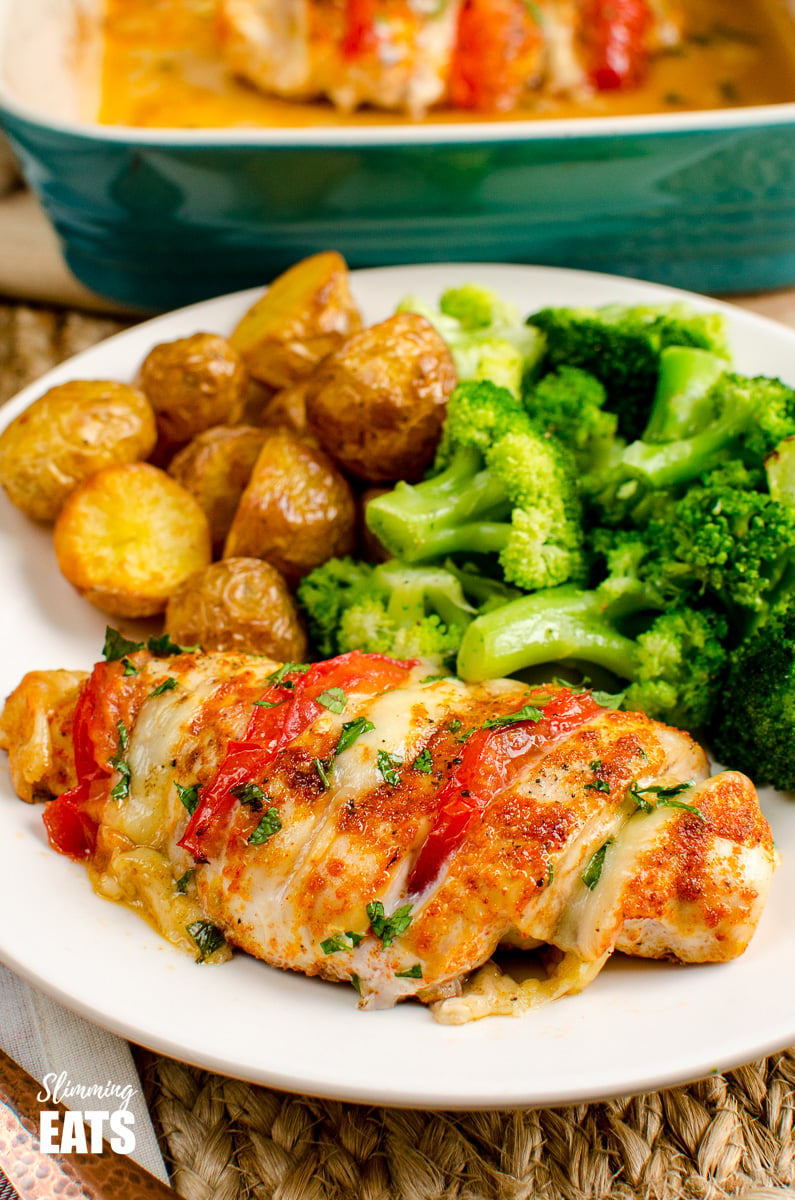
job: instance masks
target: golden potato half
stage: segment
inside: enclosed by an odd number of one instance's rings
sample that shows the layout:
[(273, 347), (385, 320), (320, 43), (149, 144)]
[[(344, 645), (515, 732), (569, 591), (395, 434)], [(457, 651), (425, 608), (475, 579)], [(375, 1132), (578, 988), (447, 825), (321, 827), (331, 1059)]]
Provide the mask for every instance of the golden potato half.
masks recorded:
[(270, 564), (260, 559), (237, 557), (214, 563), (183, 581), (169, 599), (166, 610), (165, 631), (180, 645), (201, 645), (204, 650), (237, 651), (266, 655), (278, 661), (303, 662), (307, 654), (307, 639), (294, 601), (281, 574)]
[(224, 547), (224, 558), (243, 556), (264, 559), (277, 568), (292, 587), (307, 573), (330, 557), (350, 553), (354, 547), (356, 514), (354, 498), (350, 486), (323, 451), (283, 429), (267, 434), (248, 485), (241, 498)]
[(94, 605), (112, 615), (130, 618), (150, 616), (164, 611), (169, 596), (184, 579), (211, 562), (211, 544), (209, 524), (203, 509), (190, 493), (161, 470), (145, 462), (105, 468), (81, 484), (67, 500), (54, 526), (54, 547), (60, 569), (69, 582)]
[(201, 431), (218, 424), (233, 424), (239, 419), (246, 397), (247, 373), (239, 355), (226, 339), (214, 333), (200, 332), (187, 337), (156, 345), (145, 358), (140, 368), (140, 384), (155, 411), (161, 440), (172, 445), (185, 443)]
[(175, 479), (195, 497), (204, 510), (209, 520), (214, 550), (220, 553), (242, 494), (249, 481), (253, 468), (267, 435), (265, 430), (246, 425), (231, 426), (219, 425), (200, 433), (175, 455), (167, 469), (169, 475)]
[(245, 315), (230, 336), (231, 343), (238, 350), (251, 374), (259, 381), (277, 389), (290, 386), (309, 375), (321, 359), (334, 350), (351, 334), (362, 327), (361, 316), (350, 292), (347, 265), (339, 253), (328, 251), (306, 258), (279, 276)]
[(0, 480), (13, 504), (33, 519), (46, 522), (55, 520), (69, 494), (86, 478), (105, 467), (145, 459), (151, 452), (156, 442), (156, 426), (153, 410), (142, 392), (124, 383), (96, 380), (77, 380), (51, 388), (10, 423), (0, 436)]
[(446, 411), (447, 401), (458, 379), (448, 347), (432, 325), (423, 316), (403, 312), (358, 333), (322, 362), (308, 382), (305, 393), (306, 416), (309, 426), (328, 453), (346, 470), (364, 481), (379, 482), (420, 479), (434, 457)]

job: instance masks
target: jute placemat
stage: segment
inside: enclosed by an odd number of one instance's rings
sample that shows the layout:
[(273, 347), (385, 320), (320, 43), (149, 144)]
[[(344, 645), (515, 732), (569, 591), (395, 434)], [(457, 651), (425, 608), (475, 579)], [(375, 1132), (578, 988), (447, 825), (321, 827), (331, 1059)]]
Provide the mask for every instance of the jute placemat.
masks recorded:
[[(512, 1112), (436, 1113), (358, 1106), (281, 1093), (203, 1071), (144, 1050), (135, 1050), (148, 1099), (177, 1192), (188, 1200), (556, 1200), (723, 1200), (724, 1196), (753, 1200), (795, 1200), (795, 1053), (794, 1049), (684, 1087), (596, 1104)], [(123, 320), (62, 309), (0, 302), (0, 403), (63, 359), (124, 327)]]

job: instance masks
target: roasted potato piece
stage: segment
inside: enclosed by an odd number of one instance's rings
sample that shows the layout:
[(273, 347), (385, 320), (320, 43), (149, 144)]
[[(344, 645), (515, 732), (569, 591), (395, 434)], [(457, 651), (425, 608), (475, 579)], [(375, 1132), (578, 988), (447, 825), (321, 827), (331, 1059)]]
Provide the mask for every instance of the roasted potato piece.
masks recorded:
[(176, 480), (194, 496), (206, 513), (209, 522), (214, 553), (220, 553), (237, 508), (267, 434), (266, 430), (247, 425), (232, 426), (220, 425), (203, 431), (177, 453), (167, 468), (169, 475)]
[(68, 496), (79, 483), (100, 469), (115, 463), (126, 463), (146, 458), (152, 452), (156, 439), (155, 417), (150, 404), (142, 392), (126, 384), (109, 381), (88, 380), (68, 382), (50, 389), (10, 423), (0, 436), (0, 480), (13, 504), (35, 520), (53, 522)]
[(319, 362), (362, 326), (361, 316), (349, 290), (347, 264), (337, 252), (329, 251), (306, 258), (279, 276), (245, 315), (230, 336), (231, 343), (240, 353), (248, 369), (255, 379), (277, 389), (290, 386), (311, 373)]
[(156, 345), (147, 355), (140, 368), (140, 385), (155, 411), (160, 440), (171, 445), (183, 444), (202, 431), (214, 425), (235, 423), (242, 412), (246, 396), (247, 373), (238, 353), (225, 338), (213, 333), (200, 332), (187, 337)]
[(278, 569), (292, 587), (305, 574), (330, 557), (352, 552), (355, 536), (355, 504), (350, 486), (323, 451), (286, 431), (273, 431), (266, 438), (247, 487), (242, 496), (224, 547), (224, 558), (241, 556), (265, 559)]
[(306, 392), (310, 382), (307, 378), (291, 387), (282, 389), (274, 393), (264, 405), (259, 416), (259, 423), (268, 428), (280, 428), (288, 430), (304, 438), (317, 442), (313, 433), (309, 430), (306, 414)]
[(294, 601), (281, 574), (270, 564), (257, 558), (233, 557), (214, 563), (186, 579), (170, 597), (166, 608), (165, 629), (176, 642), (183, 645), (200, 644), (205, 650), (238, 651), (266, 655), (278, 661), (303, 662), (307, 654), (307, 639)]
[(54, 547), (60, 569), (69, 582), (94, 605), (111, 615), (131, 618), (150, 616), (164, 611), (169, 596), (186, 577), (210, 563), (211, 547), (209, 524), (204, 511), (192, 495), (160, 469), (144, 462), (104, 468), (82, 483), (67, 500), (54, 526)]
[(449, 396), (458, 379), (448, 347), (430, 323), (418, 314), (400, 313), (351, 337), (343, 346), (324, 361), (308, 381), (305, 397), (307, 422), (325, 449), (347, 471), (365, 481), (382, 482), (403, 479), (414, 481), (420, 478), (433, 458), (440, 435)]

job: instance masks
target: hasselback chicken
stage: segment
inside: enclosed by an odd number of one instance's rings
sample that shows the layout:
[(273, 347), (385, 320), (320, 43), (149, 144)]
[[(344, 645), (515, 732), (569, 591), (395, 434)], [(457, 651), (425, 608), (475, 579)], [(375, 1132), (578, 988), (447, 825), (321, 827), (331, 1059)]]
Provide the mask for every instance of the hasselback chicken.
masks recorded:
[[(206, 959), (222, 958), (232, 944), (273, 965), (355, 984), (364, 1007), (385, 1007), (411, 995), (432, 1004), (438, 1019), (455, 1023), (492, 1012), (513, 1012), (589, 982), (613, 951), (698, 962), (725, 961), (743, 952), (761, 915), (777, 856), (751, 781), (734, 771), (710, 777), (706, 756), (690, 737), (641, 715), (604, 708), (593, 693), (555, 684), (533, 687), (511, 679), (468, 685), (417, 662), (355, 652), (307, 667), (232, 653), (170, 652), (166, 638), (149, 650), (109, 635), (106, 655), (89, 676), (63, 671), (29, 673), (10, 697), (0, 719), (0, 744), (9, 750), (13, 784), (23, 800), (48, 796), (43, 819), (54, 848), (86, 863), (97, 892), (139, 908), (171, 941)], [(487, 964), (498, 945), (545, 949), (546, 977), (519, 984)]]
[(365, 104), (418, 116), (437, 104), (488, 112), (508, 112), (540, 95), (636, 87), (643, 79), (650, 54), (658, 47), (675, 45), (682, 33), (677, 0), (495, 0), (218, 0), (217, 17), (219, 44), (229, 68), (263, 91), (290, 99), (326, 98), (346, 112)]

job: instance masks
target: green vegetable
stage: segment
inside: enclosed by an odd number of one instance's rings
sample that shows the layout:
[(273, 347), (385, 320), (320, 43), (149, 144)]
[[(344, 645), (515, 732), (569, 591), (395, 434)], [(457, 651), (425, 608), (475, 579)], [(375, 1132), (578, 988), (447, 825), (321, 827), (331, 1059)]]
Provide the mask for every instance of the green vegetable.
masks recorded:
[(365, 935), (351, 931), (346, 931), (348, 932), (335, 934), (320, 942), (321, 949), (325, 955), (352, 949), (359, 945)]
[(191, 816), (198, 806), (199, 800), (199, 784), (183, 785), (175, 781), (175, 785), (180, 801)]
[(269, 798), (260, 786), (252, 782), (248, 782), (231, 787), (230, 794), (234, 796), (239, 800), (241, 804), (248, 806), (253, 811), (261, 811), (265, 802)]
[(422, 979), (423, 977), (421, 963), (415, 963), (409, 968), (403, 971), (396, 971), (394, 975), (398, 978), (417, 979)]
[(182, 894), (186, 893), (188, 885), (193, 878), (195, 873), (195, 868), (190, 868), (176, 881), (175, 886), (177, 892)]
[(321, 693), (317, 698), (317, 702), (335, 714), (343, 714), (347, 703), (347, 698), (342, 688), (338, 687), (334, 687)]
[(376, 726), (368, 718), (358, 717), (343, 724), (334, 752), (334, 757), (338, 756), (354, 744), (357, 739), (365, 733), (373, 730)]
[(131, 775), (131, 769), (124, 757), (128, 748), (128, 733), (124, 722), (120, 720), (116, 724), (118, 739), (116, 755), (108, 760), (108, 765), (120, 774), (120, 779), (110, 791), (111, 800), (117, 801), (126, 798), (129, 794)]
[(276, 806), (271, 806), (263, 814), (257, 826), (248, 839), (249, 844), (260, 845), (265, 843), (283, 828)]
[(202, 963), (227, 943), (221, 930), (208, 919), (198, 920), (187, 926), (186, 930), (193, 940), (199, 952), (196, 962)]
[(412, 919), (411, 913), (412, 905), (408, 904), (399, 907), (387, 918), (382, 901), (374, 901), (367, 904), (366, 910), (372, 931), (376, 937), (380, 938), (384, 949), (388, 948), (396, 938), (402, 935), (410, 926)]
[(396, 787), (400, 785), (401, 779), (398, 769), (404, 761), (400, 755), (388, 752), (384, 750), (379, 750), (377, 754), (377, 768), (385, 781), (391, 785)]
[(156, 697), (164, 693), (177, 687), (178, 683), (177, 679), (173, 677), (168, 677), (153, 689), (149, 694), (149, 698)]
[(582, 881), (589, 890), (595, 889), (601, 877), (607, 852), (614, 839), (610, 838), (592, 855), (581, 876)]
[(411, 765), (413, 770), (426, 774), (431, 774), (433, 771), (433, 760), (429, 749), (425, 746), (416, 757)]

